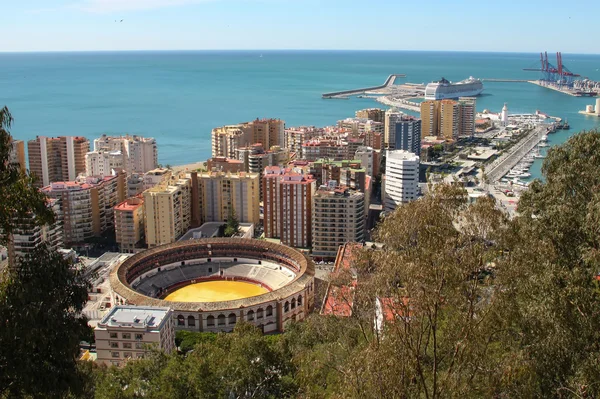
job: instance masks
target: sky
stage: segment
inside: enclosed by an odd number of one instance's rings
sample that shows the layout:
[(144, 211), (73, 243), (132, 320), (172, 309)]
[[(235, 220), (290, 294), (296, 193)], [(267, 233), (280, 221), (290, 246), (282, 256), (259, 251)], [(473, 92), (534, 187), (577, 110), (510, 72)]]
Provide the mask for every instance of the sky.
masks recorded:
[(190, 50), (251, 49), (428, 50), (526, 52), (600, 53), (600, 42), (594, 39), (597, 35), (593, 16), (594, 1), (514, 0), (493, 1), (485, 0), (431, 0), (425, 1), (383, 0), (0, 0), (3, 18), (0, 28), (0, 52), (41, 51)]

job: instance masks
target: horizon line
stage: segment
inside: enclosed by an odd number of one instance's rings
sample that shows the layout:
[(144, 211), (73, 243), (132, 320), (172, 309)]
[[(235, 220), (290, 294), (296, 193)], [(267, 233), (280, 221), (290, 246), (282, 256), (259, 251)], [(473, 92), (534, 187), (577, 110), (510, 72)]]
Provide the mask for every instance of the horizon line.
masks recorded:
[[(498, 54), (538, 54), (538, 52), (528, 51), (500, 51), (478, 50), (429, 50), (385, 49), (290, 49), (260, 49), (255, 49), (133, 49), (111, 50), (31, 50), (9, 51), (0, 51), (0, 54), (27, 54), (88, 53), (131, 53), (135, 52), (142, 53), (142, 52), (149, 53), (153, 52), (157, 53), (180, 52), (386, 52), (390, 53), (397, 52), (430, 53), (475, 53)], [(575, 53), (566, 52), (563, 54), (576, 55), (600, 55), (600, 53)]]

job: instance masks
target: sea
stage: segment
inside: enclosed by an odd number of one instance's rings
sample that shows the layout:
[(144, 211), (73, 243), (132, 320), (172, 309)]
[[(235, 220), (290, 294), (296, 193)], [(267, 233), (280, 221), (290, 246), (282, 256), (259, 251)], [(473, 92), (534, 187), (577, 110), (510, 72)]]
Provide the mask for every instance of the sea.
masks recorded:
[[(539, 66), (539, 54), (514, 53), (386, 51), (201, 51), (0, 53), (0, 106), (7, 105), (15, 119), (11, 131), (16, 139), (29, 140), (37, 136), (80, 135), (92, 140), (101, 135), (136, 134), (156, 138), (159, 148), (159, 162), (164, 165), (179, 165), (203, 161), (211, 156), (211, 128), (261, 118), (281, 118), (290, 126), (310, 125), (323, 126), (336, 124), (338, 120), (353, 116), (357, 109), (383, 106), (371, 99), (359, 98), (326, 100), (321, 98), (322, 93), (382, 84), (389, 74), (407, 74), (398, 82), (425, 83), (445, 77), (453, 82), (467, 78), (536, 79), (540, 73), (522, 70)], [(594, 99), (573, 97), (527, 83), (503, 83), (485, 82), (485, 91), (477, 100), (477, 109), (499, 112), (506, 102), (510, 113), (532, 113), (539, 110), (550, 115), (568, 119), (572, 129), (553, 134), (548, 138), (551, 145), (561, 144), (576, 132), (600, 127), (600, 118), (577, 114), (588, 104), (595, 103)], [(571, 71), (595, 80), (600, 80), (600, 55), (563, 54), (563, 62)], [(540, 177), (540, 160), (532, 168), (533, 177)]]

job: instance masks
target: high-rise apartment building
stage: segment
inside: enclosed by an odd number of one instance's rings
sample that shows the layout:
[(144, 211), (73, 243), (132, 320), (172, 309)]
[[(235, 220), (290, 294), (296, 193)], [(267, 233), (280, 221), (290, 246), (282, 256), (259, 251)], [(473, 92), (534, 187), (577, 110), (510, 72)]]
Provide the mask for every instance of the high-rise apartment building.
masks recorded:
[(191, 175), (193, 180), (197, 178), (198, 196), (198, 201), (193, 203), (193, 213), (199, 212), (200, 223), (213, 222), (226, 222), (230, 215), (234, 214), (240, 223), (252, 223), (257, 225), (260, 220), (259, 193), (260, 178), (258, 174), (245, 172), (235, 173), (213, 171), (209, 172), (199, 172)]
[(16, 218), (14, 221), (14, 227), (11, 235), (11, 239), (8, 246), (9, 262), (13, 263), (17, 257), (23, 257), (37, 249), (40, 245), (44, 244), (48, 245), (51, 249), (55, 250), (63, 246), (63, 236), (60, 205), (60, 200), (56, 199), (48, 199), (47, 206), (51, 209), (55, 215), (55, 220), (52, 224), (48, 224), (41, 226), (35, 221), (35, 215), (31, 214), (23, 218)]
[(123, 168), (129, 173), (144, 173), (150, 170), (157, 168), (158, 164), (158, 150), (155, 138), (146, 138), (137, 135), (113, 136), (102, 135), (100, 138), (94, 140), (94, 152), (115, 152), (120, 151), (123, 158)]
[(350, 155), (348, 142), (340, 140), (320, 139), (316, 139), (305, 142), (302, 146), (302, 160), (313, 161), (320, 159), (330, 159), (338, 161), (349, 159)]
[(436, 136), (445, 140), (455, 140), (461, 137), (472, 137), (475, 130), (476, 102), (474, 98), (467, 97), (458, 99), (459, 101), (450, 100), (432, 101), (424, 101), (421, 105), (422, 136)]
[(141, 196), (127, 199), (114, 207), (115, 227), (116, 241), (119, 246), (119, 251), (123, 253), (134, 253), (142, 247), (144, 236), (144, 201)]
[[(289, 151), (278, 146), (274, 146), (266, 152), (262, 144), (256, 143), (251, 146), (238, 149), (238, 159), (244, 164), (244, 171), (257, 174), (261, 177), (266, 167), (273, 166), (283, 165), (287, 163), (289, 159)], [(260, 200), (263, 201), (263, 196), (262, 183), (260, 186)]]
[(415, 117), (398, 113), (389, 118), (388, 132), (388, 136), (386, 136), (386, 145), (387, 149), (394, 150), (398, 149), (412, 152), (418, 155), (420, 154), (421, 142), (421, 129), (422, 125), (421, 120)]
[(177, 177), (173, 177), (169, 180), (147, 190), (143, 193), (145, 218), (144, 223), (146, 242), (149, 248), (174, 242), (182, 236), (190, 228), (191, 222), (191, 215), (192, 183), (190, 178), (181, 176)]
[(355, 136), (369, 132), (384, 134), (384, 122), (378, 122), (365, 118), (347, 118), (343, 120), (338, 121), (338, 127), (344, 129), (348, 130)]
[(18, 165), (19, 168), (24, 174), (26, 171), (25, 148), (23, 140), (12, 140), (11, 145), (12, 146), (9, 159), (9, 162), (14, 165)]
[(416, 199), (418, 194), (419, 168), (419, 157), (415, 154), (407, 151), (399, 150), (388, 151), (386, 158), (386, 169), (384, 187), (384, 212), (391, 212), (402, 204)]
[(360, 160), (361, 165), (365, 170), (367, 175), (372, 176), (377, 176), (379, 172), (379, 165), (380, 161), (379, 152), (374, 150), (372, 147), (362, 146), (357, 149), (354, 159)]
[(168, 182), (172, 175), (172, 171), (168, 169), (164, 168), (156, 168), (145, 173), (143, 177), (143, 187), (145, 191), (160, 184)]
[(332, 186), (322, 186), (315, 192), (313, 207), (313, 216), (312, 253), (314, 257), (330, 259), (335, 258), (339, 247), (347, 242), (364, 242), (365, 236), (365, 218), (366, 210), (364, 193), (341, 186), (330, 185)]
[(92, 151), (87, 153), (85, 157), (86, 166), (85, 170), (86, 176), (105, 176), (112, 175), (114, 171), (127, 170), (127, 159), (121, 151), (117, 150), (111, 151), (100, 150), (98, 151)]
[(459, 103), (453, 100), (440, 100), (440, 129), (439, 136), (446, 140), (454, 140), (458, 139), (460, 130), (460, 108)]
[(385, 110), (376, 108), (372, 108), (368, 109), (365, 109), (359, 110), (355, 112), (355, 116), (358, 118), (364, 118), (369, 119), (376, 122), (380, 122), (384, 123), (385, 121)]
[(118, 305), (111, 309), (98, 324), (95, 330), (95, 338), (97, 350), (97, 363), (109, 366), (122, 366), (130, 360), (143, 358), (150, 350), (159, 350), (168, 354), (175, 350), (175, 334), (173, 316), (173, 311), (169, 308), (141, 306), (130, 306)]
[(278, 166), (266, 167), (263, 176), (264, 214), (264, 224), (265, 238), (279, 238), (283, 244), (294, 247), (306, 248), (311, 245), (312, 231), (312, 201), (316, 186), (316, 181), (313, 176), (302, 173), (299, 169), (283, 168)]
[(297, 154), (299, 159), (302, 155), (302, 145), (306, 142), (322, 136), (324, 133), (324, 129), (311, 126), (303, 126), (299, 127), (294, 127), (285, 129), (285, 135), (284, 142), (281, 147), (288, 148), (291, 153)]
[(465, 137), (473, 137), (475, 132), (476, 108), (476, 97), (459, 97), (460, 115), (460, 136)]
[(95, 177), (79, 177), (76, 181), (62, 182), (55, 182), (41, 190), (49, 197), (60, 200), (60, 214), (65, 244), (70, 245), (79, 244), (93, 237), (99, 237), (108, 230), (114, 227), (114, 206), (121, 202), (125, 199), (126, 185), (126, 178), (123, 172), (115, 176)]
[(41, 187), (46, 186), (53, 182), (62, 181), (74, 181), (79, 174), (85, 173), (85, 156), (89, 150), (89, 141), (83, 137), (63, 136), (56, 138), (50, 138), (39, 136), (35, 139), (28, 141), (28, 150), (29, 166), (30, 172), (37, 177), (36, 186)]
[(237, 149), (244, 147), (250, 144), (252, 139), (252, 129), (240, 124), (238, 125), (229, 125), (220, 127), (213, 129), (211, 133), (212, 141), (212, 157), (223, 157), (237, 159)]
[(423, 136), (438, 136), (440, 127), (439, 126), (439, 111), (440, 101), (425, 101), (421, 103), (421, 115), (420, 113), (422, 124), (421, 131)]
[(251, 131), (251, 143), (258, 143), (262, 144), (264, 148), (270, 148), (274, 146), (280, 146), (285, 141), (284, 137), (285, 131), (285, 122), (279, 119), (256, 119), (255, 121), (244, 123)]

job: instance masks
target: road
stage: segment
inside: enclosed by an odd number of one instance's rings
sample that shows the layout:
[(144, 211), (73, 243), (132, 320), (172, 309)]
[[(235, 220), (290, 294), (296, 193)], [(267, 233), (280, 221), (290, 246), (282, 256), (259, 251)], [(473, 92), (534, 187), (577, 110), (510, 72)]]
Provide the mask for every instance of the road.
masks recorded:
[(539, 143), (543, 135), (547, 133), (547, 126), (539, 126), (529, 133), (528, 136), (520, 141), (500, 157), (491, 164), (486, 166), (485, 172), (490, 183), (496, 182), (512, 168), (529, 152)]

